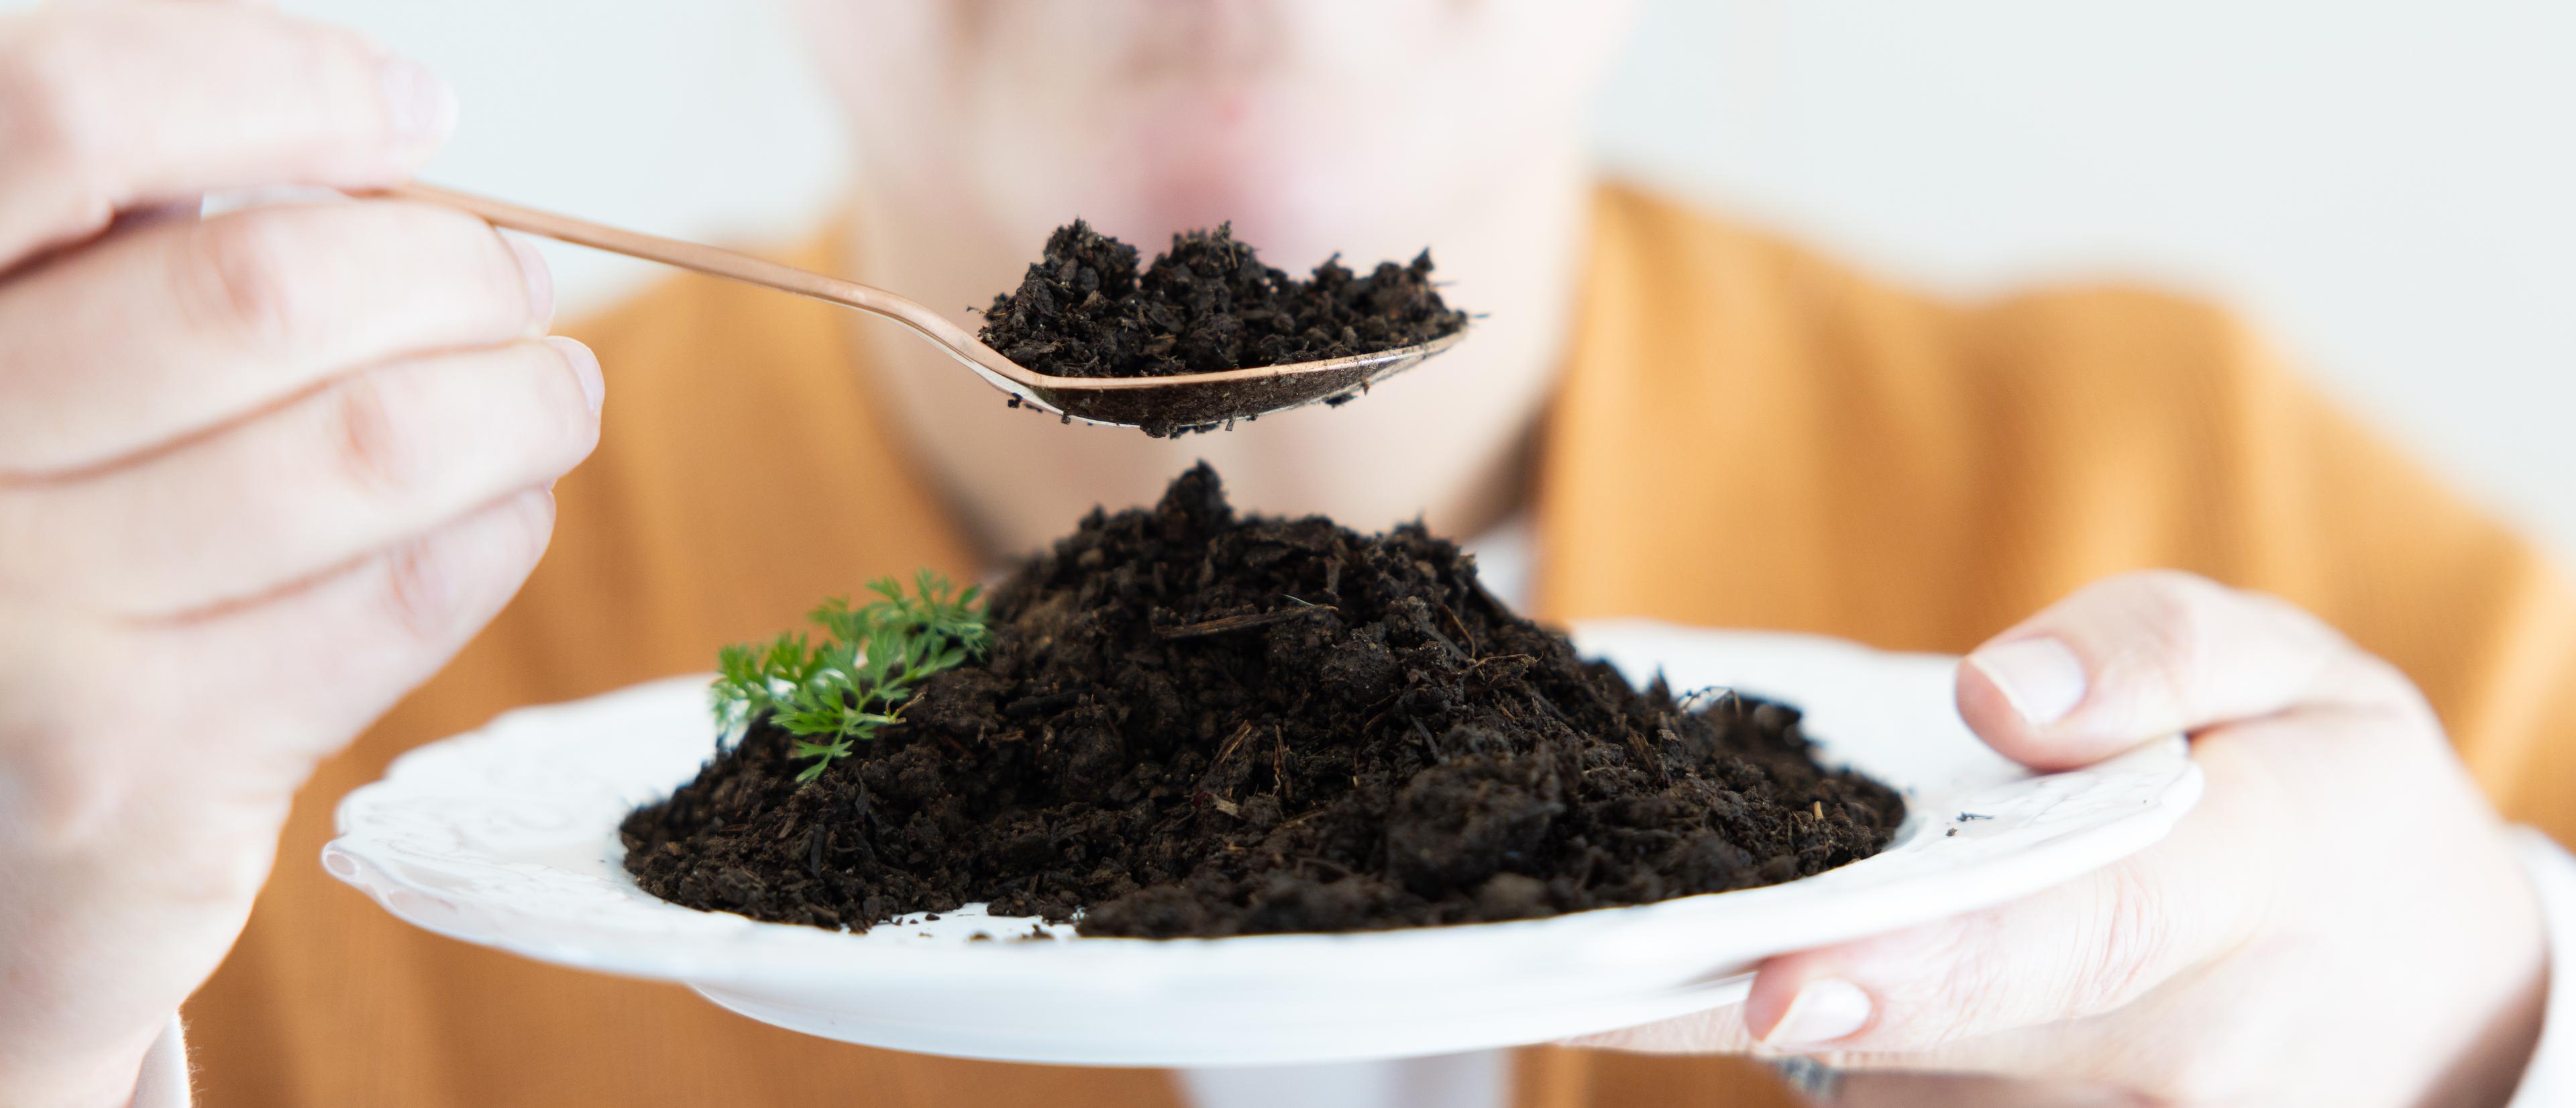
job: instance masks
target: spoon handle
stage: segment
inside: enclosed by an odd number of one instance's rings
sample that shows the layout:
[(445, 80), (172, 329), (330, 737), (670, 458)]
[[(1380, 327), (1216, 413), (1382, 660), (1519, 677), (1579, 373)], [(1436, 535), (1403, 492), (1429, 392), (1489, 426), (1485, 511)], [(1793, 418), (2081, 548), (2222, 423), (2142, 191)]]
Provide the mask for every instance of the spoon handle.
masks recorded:
[(413, 182), (388, 187), (379, 192), (385, 197), (447, 207), (467, 212), (500, 227), (844, 305), (890, 318), (908, 326), (961, 359), (1013, 378), (1036, 377), (996, 356), (977, 357), (985, 349), (972, 335), (916, 302), (888, 291), (720, 248), (623, 229), (487, 197)]
[[(1454, 346), (1465, 333), (1464, 327), (1426, 343), (1334, 359), (1157, 376), (1069, 377), (1040, 373), (1020, 366), (944, 316), (892, 292), (707, 245), (631, 231), (478, 195), (412, 182), (381, 189), (375, 195), (461, 210), (501, 227), (799, 295), (876, 314), (904, 324), (995, 385), (1051, 412), (1060, 411), (1062, 393), (1157, 392), (1209, 389), (1219, 406), (1205, 423), (1281, 409), (1341, 394), (1391, 375)], [(1234, 391), (1251, 382), (1296, 377), (1310, 379), (1309, 395), (1297, 395), (1244, 412)], [(1106, 416), (1086, 412), (1079, 417), (1096, 422), (1119, 422)]]

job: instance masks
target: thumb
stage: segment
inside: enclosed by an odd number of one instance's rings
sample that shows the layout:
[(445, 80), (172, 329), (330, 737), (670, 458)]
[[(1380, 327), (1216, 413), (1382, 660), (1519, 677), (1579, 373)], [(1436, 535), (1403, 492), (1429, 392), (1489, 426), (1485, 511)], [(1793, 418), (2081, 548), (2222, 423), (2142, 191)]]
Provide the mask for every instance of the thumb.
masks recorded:
[[(2240, 762), (2258, 743), (2220, 744), (2201, 753), (2211, 775), (2246, 787), (2209, 789), (2193, 812), (2152, 848), (2082, 877), (2004, 905), (1852, 942), (1775, 956), (1763, 963), (1742, 1006), (1589, 1037), (1579, 1044), (1651, 1052), (1810, 1053), (1833, 1068), (1863, 1071), (1950, 1071), (2078, 1083), (2130, 1081), (2135, 1050), (2102, 1049), (2124, 1033), (2116, 1020), (2071, 1026), (2099, 1028), (2068, 1035), (2069, 1022), (2113, 1013), (2252, 944), (2278, 904), (2287, 853), (2246, 848), (2280, 833), (2282, 813), (2293, 806)], [(2266, 721), (2241, 728), (2252, 740), (2296, 722)]]
[(2050, 1038), (2045, 1026), (2112, 1011), (2252, 941), (2281, 882), (2274, 854), (2243, 849), (2248, 838), (2268, 833), (2281, 802), (2266, 789), (2210, 790), (2191, 816), (2151, 849), (2072, 881), (2008, 904), (1878, 936), (1770, 958), (1761, 966), (1744, 1005), (1584, 1038), (1574, 1044), (1651, 1052), (1811, 1052), (1838, 1069), (1963, 1070), (2030, 1078), (2097, 1080), (2065, 1040)]
[[(1914, 1051), (1994, 1032), (2108, 1012), (2243, 939), (2265, 898), (2267, 852), (2241, 849), (2246, 836), (2270, 822), (2256, 790), (2210, 788), (2199, 809), (2154, 849), (2012, 904), (1853, 943), (1781, 956), (1766, 963), (1746, 1004), (1743, 1030), (1765, 1046)], [(2331, 629), (2281, 602), (2176, 572), (2116, 577), (2080, 591), (1974, 652), (1960, 669), (1957, 698), (1963, 718), (1997, 751), (2036, 768), (2066, 768), (2095, 762), (2149, 737), (2237, 722), (2250, 731), (2277, 725), (2283, 713), (2324, 700), (2367, 695), (2373, 683), (2353, 678), (2357, 655)], [(2204, 746), (2199, 756), (2229, 758)]]
[(1997, 752), (2038, 770), (2062, 770), (2092, 764), (2153, 737), (2321, 706), (2415, 707), (2421, 703), (2404, 679), (2359, 651), (2327, 624), (2275, 597), (2236, 590), (2193, 575), (2170, 571), (2129, 574), (2090, 585), (1979, 647), (1959, 669), (1955, 690), (1962, 719)]

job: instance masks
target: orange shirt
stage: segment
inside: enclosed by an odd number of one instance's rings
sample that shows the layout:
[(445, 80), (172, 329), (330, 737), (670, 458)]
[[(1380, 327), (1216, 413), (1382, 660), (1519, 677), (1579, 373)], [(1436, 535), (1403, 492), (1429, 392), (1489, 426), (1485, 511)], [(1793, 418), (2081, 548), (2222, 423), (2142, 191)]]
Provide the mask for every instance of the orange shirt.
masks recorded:
[[(1539, 615), (1555, 619), (1625, 615), (1833, 634), (1899, 649), (1961, 651), (2095, 577), (2145, 567), (2176, 567), (2287, 596), (2410, 673), (2439, 709), (2467, 763), (2508, 815), (2576, 843), (2576, 600), (2542, 557), (2320, 399), (2223, 313), (2150, 291), (2093, 286), (1965, 306), (1878, 283), (1792, 246), (1621, 188), (1599, 193), (1579, 325), (1541, 445), (1536, 497)], [(560, 485), (558, 535), (524, 593), (455, 663), (315, 777), (287, 825), (280, 863), (236, 951), (187, 1010), (204, 1103), (219, 1108), (769, 1104), (1174, 1104), (1169, 1080), (1154, 1071), (1049, 1069), (926, 1058), (808, 1039), (722, 1012), (679, 988), (582, 974), (459, 944), (397, 922), (314, 864), (338, 798), (409, 746), (477, 725), (500, 710), (708, 668), (716, 646), (790, 627), (816, 598), (924, 564), (964, 577), (977, 570), (954, 518), (897, 453), (835, 309), (759, 290), (685, 277), (582, 328), (616, 383), (598, 455)], [(1522, 1105), (1788, 1104), (1759, 1068), (1726, 1059), (1648, 1059), (1534, 1049), (1517, 1065)], [(829, 269), (820, 244), (792, 260)]]

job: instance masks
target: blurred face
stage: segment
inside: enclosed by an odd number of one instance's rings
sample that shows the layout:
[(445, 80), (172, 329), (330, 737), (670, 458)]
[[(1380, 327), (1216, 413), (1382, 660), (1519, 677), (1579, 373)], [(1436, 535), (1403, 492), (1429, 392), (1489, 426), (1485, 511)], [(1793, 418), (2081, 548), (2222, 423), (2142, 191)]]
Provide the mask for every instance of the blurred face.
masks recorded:
[(1585, 94), (1628, 22), (1627, 3), (1531, 0), (794, 0), (827, 74), (854, 118), (867, 190), (894, 193), (905, 209), (948, 221), (962, 237), (1006, 241), (1031, 254), (1047, 230), (1078, 214), (1152, 252), (1173, 231), (1228, 220), (1274, 264), (1299, 273), (1336, 249), (1361, 262), (1412, 254), (1461, 206), (1475, 206), (1507, 176), (1581, 156)]
[(1270, 264), (1299, 276), (1337, 250), (1358, 266), (1431, 248), (1450, 301), (1480, 315), (1462, 347), (1346, 406), (1281, 412), (1223, 433), (1155, 441), (1130, 431), (1061, 426), (1007, 409), (985, 385), (896, 328), (860, 326), (863, 371), (891, 407), (892, 427), (992, 553), (1027, 551), (1061, 531), (1081, 505), (1149, 503), (1173, 474), (1200, 458), (1220, 469), (1236, 506), (1284, 515), (1321, 512), (1369, 530), (1418, 516), (1459, 533), (1491, 523), (1518, 501), (1522, 468), (1570, 330), (1587, 220), (1586, 95), (1629, 22), (1625, 0), (790, 0), (852, 120), (862, 174), (842, 265), (973, 327), (966, 309), (1015, 284), (1050, 230), (1078, 215), (1153, 254), (1177, 231), (1230, 221)]

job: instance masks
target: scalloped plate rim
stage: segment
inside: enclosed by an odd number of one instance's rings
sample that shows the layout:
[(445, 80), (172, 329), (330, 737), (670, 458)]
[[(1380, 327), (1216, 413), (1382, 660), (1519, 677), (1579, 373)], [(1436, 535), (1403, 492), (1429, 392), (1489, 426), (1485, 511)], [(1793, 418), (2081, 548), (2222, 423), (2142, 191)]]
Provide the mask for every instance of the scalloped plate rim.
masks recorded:
[[(842, 1026), (879, 1006), (879, 997), (923, 989), (1008, 989), (1015, 996), (1109, 996), (1186, 1006), (1194, 992), (1249, 984), (1312, 1001), (1322, 991), (1460, 983), (1462, 974), (1503, 963), (1568, 1002), (1631, 996), (1642, 1013), (1656, 1001), (1647, 979), (1717, 997), (1745, 959), (1789, 948), (1745, 933), (1797, 933), (1799, 946), (1855, 937), (1979, 908), (2039, 890), (2148, 846), (2199, 798), (2199, 771), (2179, 734), (2147, 741), (2109, 763), (2049, 776), (2017, 773), (1987, 788), (2010, 796), (2062, 784), (2079, 800), (2087, 783), (2125, 777), (2154, 787), (2135, 808), (2039, 833), (2017, 824), (1962, 819), (1925, 805), (1957, 796), (1910, 780), (1906, 826), (1883, 853), (1797, 882), (1526, 920), (1334, 934), (1257, 935), (1226, 938), (957, 942), (968, 926), (1006, 937), (1034, 921), (952, 914), (938, 923), (887, 923), (864, 935), (754, 920), (665, 903), (636, 888), (619, 863), (612, 818), (589, 848), (559, 847), (569, 864), (533, 880), (592, 882), (620, 923), (564, 922), (524, 903), (492, 903), (425, 879), (438, 860), (408, 857), (384, 835), (389, 803), (414, 798), (442, 774), (528, 755), (527, 738), (598, 728), (618, 713), (673, 714), (682, 692), (702, 722), (704, 676), (641, 683), (577, 702), (513, 708), (482, 727), (402, 753), (382, 778), (341, 798), (325, 866), (401, 919), (446, 936), (588, 971), (683, 983), (757, 1019), (763, 1006), (818, 1003), (843, 1023), (814, 1017), (801, 1030), (932, 1052), (1059, 1062), (1211, 1064), (1423, 1053), (1389, 1042), (1382, 1051), (1289, 1044), (1214, 1058), (1178, 1044), (1158, 1055), (1149, 1043), (1110, 1057), (1079, 1043), (1058, 1051), (975, 1050), (975, 1031)], [(1956, 659), (1775, 632), (1714, 631), (1631, 619), (1577, 625), (1586, 654), (1607, 653), (1635, 675), (1640, 651), (1662, 660), (1710, 649), (1736, 665), (1865, 669), (1892, 687), (1947, 673)], [(2007, 855), (1980, 859), (1969, 844), (2019, 826), (2027, 841)], [(594, 780), (590, 806), (641, 801), (634, 789)], [(1801, 705), (1811, 721), (1835, 718), (1832, 704), (1810, 696)], [(1673, 948), (1677, 938), (1703, 948), (1744, 947), (1722, 958)], [(1830, 724), (1815, 728), (1829, 761), (1838, 760)], [(1427, 1011), (1441, 1008), (1437, 995), (1408, 1002)]]

